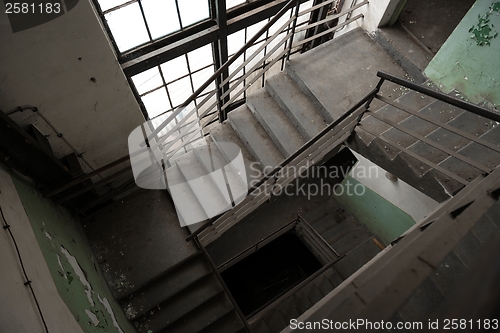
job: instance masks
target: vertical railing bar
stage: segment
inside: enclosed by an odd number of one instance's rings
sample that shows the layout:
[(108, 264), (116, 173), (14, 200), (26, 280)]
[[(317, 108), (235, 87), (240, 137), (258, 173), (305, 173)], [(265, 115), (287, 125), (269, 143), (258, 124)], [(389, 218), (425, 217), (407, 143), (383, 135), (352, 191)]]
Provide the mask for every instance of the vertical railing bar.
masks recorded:
[(202, 252), (206, 260), (207, 260), (218, 280), (232, 304), (245, 327), (246, 333), (252, 333), (248, 322), (247, 321), (245, 316), (241, 310), (237, 303), (218, 270), (217, 267), (213, 261), (205, 248), (198, 238), (196, 235), (193, 239)]

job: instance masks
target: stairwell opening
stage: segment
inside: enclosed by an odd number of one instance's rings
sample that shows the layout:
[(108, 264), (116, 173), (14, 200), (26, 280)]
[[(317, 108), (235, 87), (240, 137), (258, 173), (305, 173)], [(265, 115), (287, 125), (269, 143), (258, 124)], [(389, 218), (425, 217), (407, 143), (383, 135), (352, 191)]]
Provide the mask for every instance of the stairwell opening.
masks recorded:
[(295, 286), (322, 267), (322, 265), (292, 230), (278, 237), (255, 252), (221, 273), (224, 280), (245, 316), (250, 317), (257, 312)]

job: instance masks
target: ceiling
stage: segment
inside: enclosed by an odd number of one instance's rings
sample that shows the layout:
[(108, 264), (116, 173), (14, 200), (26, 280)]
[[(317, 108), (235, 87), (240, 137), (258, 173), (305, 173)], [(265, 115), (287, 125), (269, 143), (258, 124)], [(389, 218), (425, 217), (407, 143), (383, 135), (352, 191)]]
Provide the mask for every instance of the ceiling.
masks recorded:
[[(0, 110), (7, 112), (19, 106), (34, 106), (79, 153), (83, 153), (83, 158), (89, 164), (81, 163), (86, 171), (97, 168), (128, 154), (127, 141), (129, 133), (143, 122), (144, 118), (125, 76), (116, 58), (114, 51), (105, 34), (93, 6), (89, 0), (80, 0), (72, 10), (44, 24), (22, 31), (13, 33), (7, 16), (3, 10), (0, 14), (0, 103)], [(71, 148), (50, 129), (37, 113), (27, 110), (10, 116), (19, 125), (35, 124), (48, 138), (56, 156), (60, 158), (72, 152)]]

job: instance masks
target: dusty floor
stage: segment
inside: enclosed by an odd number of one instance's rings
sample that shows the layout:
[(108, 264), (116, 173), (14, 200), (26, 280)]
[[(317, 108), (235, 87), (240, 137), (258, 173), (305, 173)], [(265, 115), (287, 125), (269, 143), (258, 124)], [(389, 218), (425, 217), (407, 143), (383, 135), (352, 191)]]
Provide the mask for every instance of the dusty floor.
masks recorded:
[(436, 53), (474, 3), (476, 0), (408, 0), (400, 16), (401, 22), (428, 48), (434, 53)]

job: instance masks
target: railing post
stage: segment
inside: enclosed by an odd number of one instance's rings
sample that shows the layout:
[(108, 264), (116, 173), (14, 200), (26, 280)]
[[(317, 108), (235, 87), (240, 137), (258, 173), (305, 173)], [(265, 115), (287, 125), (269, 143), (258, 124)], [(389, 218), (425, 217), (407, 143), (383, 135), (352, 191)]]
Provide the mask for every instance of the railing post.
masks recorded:
[(287, 51), (286, 61), (288, 61), (290, 57), (293, 43), (293, 40), (295, 32), (298, 15), (300, 4), (300, 0), (297, 0), (297, 3), (295, 7), (295, 11), (294, 16), (295, 16), (294, 20), (292, 24), (292, 33), (289, 40), (288, 53)]
[(195, 243), (202, 252), (205, 258), (208, 262), (212, 269), (215, 275), (235, 309), (237, 313), (245, 327), (245, 331), (248, 333), (251, 333), (250, 327), (247, 320), (230, 291), (218, 270), (217, 267), (213, 261), (205, 248), (196, 235), (194, 238)]
[[(226, 0), (215, 0), (215, 13), (216, 19), (219, 29), (219, 39), (214, 45), (216, 71), (220, 68), (228, 61), (227, 30)], [(228, 95), (223, 98), (220, 97), (229, 89), (229, 81), (221, 87), (220, 83), (224, 81), (229, 75), (229, 69), (227, 66), (216, 79), (217, 98), (218, 102), (219, 122), (223, 122), (228, 117), (223, 107), (229, 100), (230, 96)]]

